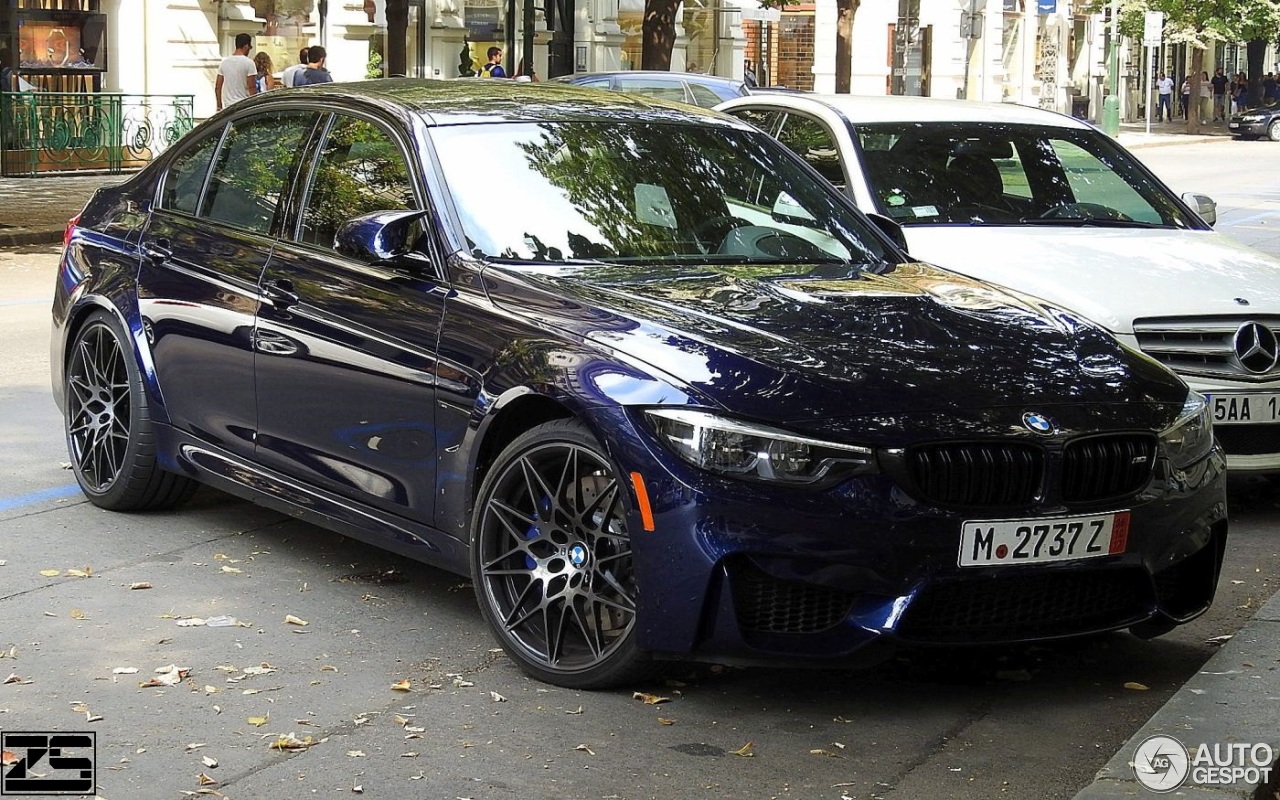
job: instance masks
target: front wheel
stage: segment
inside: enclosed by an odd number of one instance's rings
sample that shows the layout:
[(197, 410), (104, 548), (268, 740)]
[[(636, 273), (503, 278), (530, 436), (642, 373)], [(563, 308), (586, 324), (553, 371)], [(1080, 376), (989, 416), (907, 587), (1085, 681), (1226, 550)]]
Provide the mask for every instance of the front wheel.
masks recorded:
[(94, 505), (111, 510), (126, 511), (166, 508), (182, 502), (197, 488), (191, 479), (161, 470), (157, 463), (154, 433), (137, 363), (115, 319), (104, 311), (96, 311), (80, 326), (69, 354), (65, 375), (65, 430), (74, 474), (84, 494)]
[(649, 670), (635, 644), (636, 595), (633, 554), (627, 526), (625, 489), (599, 444), (580, 421), (559, 419), (536, 427), (514, 440), (493, 463), (479, 491), (472, 522), (471, 563), (474, 586), (483, 615), (506, 652), (527, 674), (546, 682), (574, 689), (606, 688), (641, 676)]
[(1271, 122), (1267, 130), (1267, 138), (1273, 142), (1280, 141), (1280, 120), (1276, 120)]

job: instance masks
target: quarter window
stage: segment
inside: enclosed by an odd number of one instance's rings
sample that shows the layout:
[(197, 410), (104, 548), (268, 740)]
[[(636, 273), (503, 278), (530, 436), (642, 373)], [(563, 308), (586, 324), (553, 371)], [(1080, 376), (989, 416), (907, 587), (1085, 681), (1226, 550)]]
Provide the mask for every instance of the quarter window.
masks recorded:
[(200, 211), (201, 216), (260, 234), (269, 233), (305, 139), (314, 126), (316, 115), (312, 112), (278, 112), (232, 121), (210, 179), (206, 197)]
[(414, 210), (419, 208), (407, 163), (402, 151), (386, 131), (372, 122), (351, 116), (338, 116), (329, 132), (319, 155), (303, 212), (301, 241), (332, 248), (337, 228), (347, 219), (377, 211)]
[(165, 178), (160, 204), (162, 208), (192, 214), (197, 212), (201, 193), (211, 160), (222, 132), (219, 128), (175, 158), (171, 165)]

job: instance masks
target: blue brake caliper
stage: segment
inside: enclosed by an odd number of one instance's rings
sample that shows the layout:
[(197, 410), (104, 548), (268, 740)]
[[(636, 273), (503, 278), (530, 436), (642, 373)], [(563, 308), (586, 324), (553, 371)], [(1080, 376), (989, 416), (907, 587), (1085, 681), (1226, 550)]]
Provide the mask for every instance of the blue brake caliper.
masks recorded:
[[(540, 498), (535, 511), (536, 519), (541, 520), (550, 517), (551, 511), (551, 498), (545, 495)], [(525, 535), (526, 540), (533, 540), (539, 537), (541, 533), (536, 521), (530, 526)], [(536, 562), (532, 555), (526, 553), (525, 558), (526, 568), (532, 570), (536, 568)]]

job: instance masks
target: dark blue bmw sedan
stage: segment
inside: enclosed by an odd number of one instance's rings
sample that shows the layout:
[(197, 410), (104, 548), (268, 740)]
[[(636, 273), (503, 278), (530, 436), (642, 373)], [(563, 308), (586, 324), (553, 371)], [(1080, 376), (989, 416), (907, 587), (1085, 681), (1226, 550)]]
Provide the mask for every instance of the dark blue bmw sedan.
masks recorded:
[(1065, 311), (906, 258), (893, 241), (797, 157), (741, 121), (654, 101), (545, 84), (388, 80), (274, 92), (236, 104), (203, 124), (123, 186), (99, 191), (70, 227), (54, 300), (53, 373), (75, 476), (98, 506), (123, 511), (175, 506), (201, 482), (472, 578), (482, 615), (512, 660), (538, 679), (580, 689), (620, 683), (666, 659), (827, 664), (872, 661), (901, 643), (957, 645), (1054, 639), (1123, 628), (1152, 637), (1202, 613), (1212, 602), (1227, 536), (1223, 463), (1203, 401), (1170, 372)]

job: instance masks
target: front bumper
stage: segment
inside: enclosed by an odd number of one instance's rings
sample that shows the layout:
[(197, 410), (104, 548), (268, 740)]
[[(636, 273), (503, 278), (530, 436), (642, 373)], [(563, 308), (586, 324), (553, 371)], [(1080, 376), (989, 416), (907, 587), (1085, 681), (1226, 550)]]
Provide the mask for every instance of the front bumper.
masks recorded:
[(1266, 135), (1271, 121), (1270, 119), (1258, 122), (1243, 122), (1237, 119), (1232, 119), (1228, 121), (1227, 126), (1230, 133), (1243, 136), (1256, 136), (1258, 137)]
[[(638, 645), (659, 656), (744, 663), (854, 663), (879, 660), (897, 644), (971, 644), (1050, 640), (1130, 627), (1168, 628), (1202, 614), (1213, 600), (1226, 540), (1225, 459), (1219, 449), (1186, 472), (1172, 472), (1163, 460), (1150, 484), (1126, 501), (1089, 508), (1042, 508), (986, 514), (936, 508), (914, 500), (884, 474), (855, 478), (829, 491), (809, 491), (726, 480), (695, 470), (650, 444), (641, 430), (634, 439), (611, 447), (625, 474), (640, 472), (648, 489), (656, 529), (645, 533), (634, 519), (632, 537), (639, 589), (637, 615)], [(1128, 545), (1123, 553), (1080, 561), (993, 567), (958, 567), (960, 532), (964, 520), (1046, 517), (1120, 510), (1132, 514)], [(607, 422), (618, 431), (628, 425), (620, 416)]]

